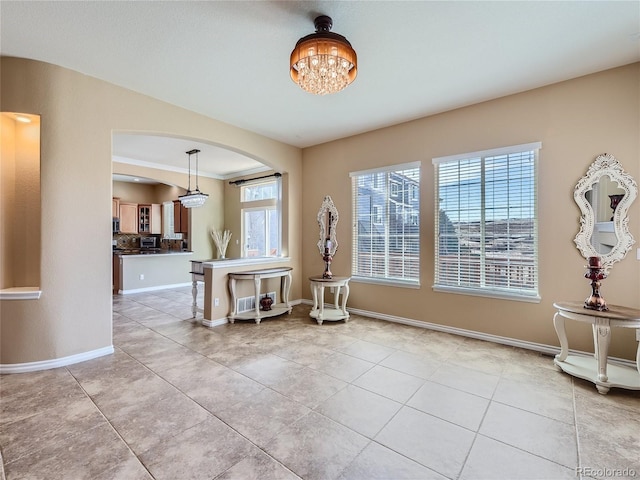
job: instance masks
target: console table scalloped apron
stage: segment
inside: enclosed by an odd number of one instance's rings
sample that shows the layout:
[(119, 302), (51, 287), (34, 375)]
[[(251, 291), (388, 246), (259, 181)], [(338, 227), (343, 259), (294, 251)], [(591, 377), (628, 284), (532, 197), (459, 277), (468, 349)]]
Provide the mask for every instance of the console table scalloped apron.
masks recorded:
[[(611, 387), (616, 387), (634, 390), (640, 390), (640, 343), (636, 355), (636, 368), (608, 363), (608, 352), (611, 336), (611, 327), (616, 327), (640, 329), (640, 310), (621, 306), (609, 305), (609, 311), (601, 311), (586, 309), (582, 302), (557, 302), (553, 304), (557, 311), (554, 316), (553, 323), (561, 344), (561, 352), (554, 358), (554, 364), (563, 371), (571, 375), (593, 382), (599, 393), (606, 394)], [(593, 329), (594, 349), (594, 356), (569, 355), (568, 341), (565, 329), (565, 322), (567, 318), (576, 321), (590, 323)]]
[[(275, 268), (270, 268), (238, 272), (233, 272), (228, 274), (229, 288), (231, 295), (231, 311), (228, 318), (231, 323), (234, 323), (235, 319), (250, 320), (254, 320), (258, 325), (262, 319), (292, 312), (292, 306), (289, 301), (289, 294), (291, 283), (291, 275), (292, 267), (277, 267)], [(272, 305), (270, 310), (260, 310), (260, 299), (261, 279), (281, 277), (281, 298), (282, 302)], [(236, 285), (237, 281), (248, 281), (250, 280), (254, 282), (255, 301), (255, 308), (253, 311), (240, 313), (236, 312), (237, 302)]]

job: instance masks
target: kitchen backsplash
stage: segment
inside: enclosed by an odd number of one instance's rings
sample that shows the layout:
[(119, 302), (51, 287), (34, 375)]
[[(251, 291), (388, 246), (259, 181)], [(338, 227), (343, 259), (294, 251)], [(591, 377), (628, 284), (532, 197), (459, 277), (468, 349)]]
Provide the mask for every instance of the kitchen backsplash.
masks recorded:
[(113, 240), (115, 241), (114, 248), (125, 249), (133, 249), (140, 248), (140, 237), (146, 236), (144, 237), (152, 236), (157, 238), (156, 245), (158, 248), (175, 250), (181, 249), (184, 241), (186, 245), (186, 239), (182, 240), (176, 240), (162, 239), (160, 235), (151, 235), (129, 234), (113, 234)]

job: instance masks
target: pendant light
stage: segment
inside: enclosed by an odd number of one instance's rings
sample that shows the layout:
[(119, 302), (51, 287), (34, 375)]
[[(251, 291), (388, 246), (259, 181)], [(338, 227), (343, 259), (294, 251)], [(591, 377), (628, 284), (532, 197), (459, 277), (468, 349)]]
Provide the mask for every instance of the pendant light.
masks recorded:
[(316, 32), (299, 39), (290, 57), (290, 76), (302, 89), (310, 93), (318, 95), (332, 94), (341, 91), (355, 80), (357, 73), (357, 56), (349, 41), (343, 36), (330, 31), (332, 27), (332, 19), (324, 14), (316, 18), (314, 22)]
[[(187, 152), (189, 169), (188, 178), (188, 188), (186, 194), (178, 197), (182, 205), (186, 208), (192, 208), (201, 207), (205, 202), (208, 197), (208, 195), (201, 192), (198, 187), (198, 154), (201, 150), (194, 149)], [(195, 190), (191, 191), (191, 157), (194, 153), (196, 157), (195, 176)]]

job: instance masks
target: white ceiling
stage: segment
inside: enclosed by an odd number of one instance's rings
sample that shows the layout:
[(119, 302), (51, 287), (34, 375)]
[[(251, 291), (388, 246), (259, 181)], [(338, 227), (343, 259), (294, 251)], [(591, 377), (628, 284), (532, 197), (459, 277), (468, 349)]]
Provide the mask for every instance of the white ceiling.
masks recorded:
[[(220, 179), (226, 179), (248, 174), (265, 171), (269, 168), (258, 161), (226, 148), (187, 139), (173, 137), (115, 133), (113, 137), (112, 149), (113, 153), (113, 160), (118, 162), (156, 168), (184, 173), (188, 172), (189, 160), (193, 172), (198, 168), (199, 175)], [(201, 150), (197, 155), (191, 155), (190, 160), (187, 152), (195, 149)], [(126, 181), (125, 177), (118, 180)]]
[[(640, 61), (640, 0), (629, 1), (155, 1), (16, 2), (0, 1), (1, 55), (30, 58), (56, 64), (122, 86), (300, 148), (310, 146), (618, 66)], [(358, 53), (358, 78), (349, 88), (335, 95), (317, 97), (304, 92), (289, 79), (288, 58), (297, 40), (314, 31), (313, 20), (319, 13), (333, 17), (334, 32), (344, 35)], [(187, 165), (185, 151), (201, 147), (191, 143), (174, 148), (170, 157), (159, 147), (153, 148), (154, 138), (127, 139), (114, 143), (114, 155), (146, 161)], [(211, 176), (226, 176), (242, 168), (238, 155), (213, 146), (212, 159), (202, 153), (200, 159)]]

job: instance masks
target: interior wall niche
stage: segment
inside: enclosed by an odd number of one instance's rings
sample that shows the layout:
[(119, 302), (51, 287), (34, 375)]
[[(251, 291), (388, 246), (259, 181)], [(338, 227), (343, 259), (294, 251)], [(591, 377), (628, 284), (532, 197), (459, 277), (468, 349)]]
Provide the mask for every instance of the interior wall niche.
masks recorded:
[(40, 280), (41, 234), (40, 141), (40, 116), (13, 112), (2, 112), (0, 116), (1, 122), (1, 129), (0, 210), (0, 255), (2, 263), (2, 272), (0, 280), (0, 289), (4, 293), (25, 290), (39, 290)]

